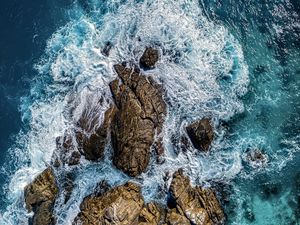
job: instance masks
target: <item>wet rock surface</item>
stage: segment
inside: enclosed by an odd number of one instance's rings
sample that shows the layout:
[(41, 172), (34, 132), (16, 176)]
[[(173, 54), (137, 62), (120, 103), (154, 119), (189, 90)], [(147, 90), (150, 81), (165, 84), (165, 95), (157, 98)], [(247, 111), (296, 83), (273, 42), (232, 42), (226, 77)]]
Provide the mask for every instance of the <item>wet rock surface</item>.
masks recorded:
[[(171, 197), (176, 210), (176, 212), (172, 211), (173, 215), (175, 213), (185, 217), (189, 220), (191, 224), (222, 224), (225, 218), (223, 211), (217, 198), (214, 192), (210, 189), (205, 189), (201, 187), (191, 187), (190, 181), (188, 177), (184, 176), (183, 171), (178, 171), (173, 175), (173, 179), (170, 188)], [(176, 214), (176, 218), (180, 218)]]
[(131, 176), (136, 176), (142, 173), (147, 167), (149, 163), (151, 147), (154, 141), (155, 134), (160, 134), (166, 113), (166, 105), (163, 100), (161, 87), (156, 84), (152, 78), (144, 76), (132, 68), (127, 68), (122, 65), (115, 65), (115, 69), (118, 75), (121, 80), (117, 79), (110, 84), (112, 93), (114, 97), (117, 109), (114, 119), (112, 121), (111, 135), (114, 151), (114, 157), (113, 159), (115, 166)]
[(148, 203), (142, 210), (140, 213), (138, 221), (139, 223), (137, 224), (142, 225), (155, 225), (162, 224), (162, 223), (164, 220), (165, 214), (165, 210), (156, 204), (154, 203)]
[(140, 59), (140, 64), (143, 68), (148, 69), (152, 69), (156, 66), (155, 65), (159, 58), (159, 54), (158, 50), (151, 47), (148, 47), (144, 52), (141, 58)]
[[(90, 128), (90, 123), (89, 119), (84, 116), (81, 117), (78, 123), (78, 127), (82, 128), (81, 129), (80, 131), (77, 131), (76, 136), (77, 142), (79, 146), (79, 150), (80, 150), (87, 160), (91, 160), (94, 161), (102, 158), (103, 156), (104, 151), (107, 139), (108, 131), (112, 119), (115, 113), (116, 108), (112, 105), (105, 113), (103, 122), (102, 123), (98, 128), (96, 128), (95, 132), (91, 133)], [(90, 115), (87, 113), (83, 113), (83, 115)]]
[(187, 133), (192, 143), (195, 148), (201, 151), (208, 151), (213, 140), (214, 136), (213, 128), (211, 124), (211, 122), (208, 118), (204, 118), (189, 125), (186, 128)]
[(46, 169), (39, 175), (38, 175), (34, 181), (25, 187), (24, 196), (27, 210), (30, 212), (34, 212), (34, 215), (30, 223), (34, 225), (50, 225), (55, 224), (55, 219), (53, 215), (53, 208), (58, 192), (58, 188), (55, 179), (53, 171), (50, 167)]
[[(106, 188), (101, 190), (106, 190), (100, 194), (93, 194), (85, 198), (80, 207), (81, 211), (75, 219), (74, 224), (92, 225), (99, 224), (153, 225), (167, 224), (176, 225), (204, 225), (223, 224), (225, 217), (215, 193), (210, 189), (206, 189), (199, 187), (192, 187), (188, 177), (184, 176), (182, 171), (178, 171), (173, 175), (173, 179), (169, 190), (171, 198), (167, 207), (160, 206), (153, 202), (145, 204), (139, 186), (130, 182), (112, 189)], [(104, 184), (100, 182), (100, 187)]]
[(136, 184), (132, 183), (125, 183), (127, 184), (112, 189), (97, 197), (90, 196), (86, 197), (80, 206), (81, 211), (75, 220), (73, 224), (92, 225), (107, 224), (107, 225), (111, 224), (126, 225), (137, 224), (140, 212), (143, 209), (144, 201), (141, 195), (140, 188)]

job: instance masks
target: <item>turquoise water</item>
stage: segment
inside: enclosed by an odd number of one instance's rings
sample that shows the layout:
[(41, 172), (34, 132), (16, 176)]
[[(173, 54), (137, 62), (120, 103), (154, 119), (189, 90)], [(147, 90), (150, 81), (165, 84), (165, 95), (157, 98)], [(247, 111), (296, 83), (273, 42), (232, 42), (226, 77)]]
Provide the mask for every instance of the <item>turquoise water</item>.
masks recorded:
[[(244, 2), (229, 0), (204, 1), (181, 0), (174, 2), (163, 0), (128, 1), (116, 0), (104, 1), (74, 1), (64, 10), (69, 22), (58, 28), (47, 41), (46, 48), (40, 60), (33, 65), (36, 75), (29, 94), (22, 97), (20, 107), (24, 123), (28, 128), (24, 129), (15, 137), (16, 143), (9, 150), (9, 160), (3, 168), (3, 174), (9, 181), (4, 186), (5, 206), (1, 207), (1, 224), (27, 224), (28, 215), (22, 202), (23, 188), (50, 163), (56, 138), (72, 128), (86, 106), (102, 96), (111, 101), (108, 83), (116, 77), (111, 65), (127, 60), (137, 62), (145, 47), (151, 44), (160, 49), (162, 57), (153, 73), (156, 81), (164, 85), (169, 112), (163, 132), (163, 140), (166, 151), (164, 165), (153, 164), (145, 174), (135, 179), (143, 188), (143, 193), (146, 201), (154, 200), (164, 202), (164, 177), (166, 172), (172, 172), (182, 167), (190, 176), (194, 184), (211, 185), (221, 190), (222, 200), (227, 216), (227, 224), (242, 225), (250, 224), (263, 225), (280, 225), (299, 224), (300, 171), (298, 167), (300, 161), (299, 146), (300, 105), (298, 101), (300, 69), (299, 4), (295, 1), (250, 1)], [(111, 150), (108, 146), (106, 158), (97, 164), (83, 160), (79, 169), (64, 168), (76, 174), (74, 192), (66, 206), (60, 198), (54, 208), (59, 224), (70, 224), (78, 212), (78, 207), (84, 196), (88, 195), (99, 180), (108, 179), (113, 186), (131, 180), (111, 165)], [(176, 147), (173, 140), (179, 139), (187, 123), (205, 116), (212, 117), (216, 133), (211, 152), (206, 156), (191, 149), (186, 153), (180, 152)], [(249, 152), (259, 149), (264, 155), (264, 162), (258, 163), (249, 161)], [(101, 54), (101, 50), (109, 40), (113, 46), (110, 56), (106, 57)], [(109, 104), (97, 109), (100, 119)], [(72, 116), (67, 112), (77, 106)]]

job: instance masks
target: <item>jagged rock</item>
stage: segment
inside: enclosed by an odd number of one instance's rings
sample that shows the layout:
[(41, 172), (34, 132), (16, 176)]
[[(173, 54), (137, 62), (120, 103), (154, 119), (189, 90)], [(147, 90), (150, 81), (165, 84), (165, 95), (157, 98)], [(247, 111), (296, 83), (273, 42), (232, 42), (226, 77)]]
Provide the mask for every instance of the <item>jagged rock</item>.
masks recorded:
[[(224, 215), (223, 211), (215, 194), (212, 190), (199, 187), (193, 187), (191, 186), (189, 178), (183, 175), (183, 172), (180, 170), (173, 175), (173, 179), (170, 188), (170, 193), (176, 209), (176, 213), (187, 218), (191, 224), (204, 225), (215, 224), (219, 224), (223, 223), (224, 219)], [(182, 217), (177, 216), (172, 212), (177, 219)]]
[(51, 168), (47, 168), (47, 169), (43, 171), (40, 175), (38, 175), (34, 181), (25, 187), (24, 195), (26, 206), (29, 212), (35, 212), (31, 222), (34, 225), (50, 225), (55, 224), (55, 219), (53, 215), (53, 208), (58, 192), (58, 187), (57, 187), (54, 174)]
[(150, 149), (154, 141), (155, 133), (160, 134), (166, 112), (166, 106), (162, 96), (162, 91), (159, 85), (157, 85), (151, 77), (147, 77), (140, 74), (134, 69), (127, 68), (122, 65), (115, 65), (115, 69), (122, 83), (117, 79), (110, 84), (111, 89), (117, 108), (114, 118), (112, 122), (111, 133), (112, 142), (114, 150), (114, 154), (113, 161), (117, 168), (121, 169), (130, 176), (136, 176), (145, 171), (150, 159)]
[(70, 166), (79, 164), (81, 156), (80, 152), (77, 151), (74, 144), (72, 139), (72, 135), (67, 132), (66, 133), (63, 137), (61, 136), (56, 138), (56, 149), (53, 155), (53, 157), (52, 162), (53, 166), (58, 167), (65, 164), (70, 165)]
[(144, 203), (143, 199), (141, 195), (140, 188), (135, 184), (130, 182), (123, 185), (115, 188), (108, 191), (97, 197), (93, 197), (93, 195), (86, 197), (80, 206), (81, 211), (75, 219), (73, 224), (90, 225), (109, 225), (113, 224), (118, 225), (126, 225), (137, 224), (140, 213), (143, 208)]
[(172, 209), (170, 210), (169, 211), (167, 215), (166, 220), (166, 221), (168, 225), (191, 225), (190, 221), (184, 216), (179, 214), (180, 213), (177, 213), (176, 209)]
[[(93, 126), (93, 122), (88, 121), (92, 118), (88, 118), (89, 114), (90, 113), (83, 113), (84, 116), (81, 117), (78, 123), (78, 128), (79, 126), (80, 130), (76, 132), (76, 137), (79, 149), (88, 161), (89, 160), (95, 161), (103, 157), (103, 154), (107, 139), (107, 136), (108, 130), (110, 126), (111, 120), (113, 117), (115, 113), (116, 109), (114, 105), (113, 105), (105, 112), (104, 119), (104, 120), (100, 126), (95, 131), (95, 132), (90, 135), (86, 135), (86, 133), (90, 133), (91, 131), (91, 123)], [(86, 114), (87, 118), (85, 116)]]
[(199, 150), (204, 151), (208, 151), (213, 140), (214, 136), (213, 128), (209, 119), (205, 118), (188, 125), (186, 128), (187, 133), (194, 147)]
[(159, 58), (159, 54), (158, 50), (150, 47), (148, 49), (147, 47), (143, 54), (141, 58), (140, 57), (140, 62), (141, 66), (145, 68), (146, 69), (152, 69), (156, 66), (155, 65)]
[(161, 221), (164, 220), (164, 214), (163, 209), (158, 206), (157, 204), (153, 203), (148, 203), (142, 210), (139, 216), (138, 224), (141, 225), (156, 225), (160, 224)]

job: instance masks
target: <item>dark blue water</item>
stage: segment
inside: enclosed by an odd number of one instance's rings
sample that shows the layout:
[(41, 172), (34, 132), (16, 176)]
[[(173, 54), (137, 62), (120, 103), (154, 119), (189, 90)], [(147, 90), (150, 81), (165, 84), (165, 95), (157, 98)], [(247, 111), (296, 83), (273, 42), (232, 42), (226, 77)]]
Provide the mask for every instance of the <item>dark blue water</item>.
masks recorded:
[[(71, 1), (65, 1), (14, 0), (10, 1), (0, 1), (0, 28), (1, 32), (0, 45), (0, 108), (1, 112), (0, 119), (0, 150), (1, 154), (0, 167), (2, 167), (6, 160), (10, 160), (7, 154), (7, 150), (16, 143), (15, 136), (21, 129), (26, 130), (28, 127), (28, 123), (22, 123), (22, 114), (20, 110), (21, 101), (22, 97), (30, 95), (30, 86), (37, 73), (32, 66), (39, 60), (45, 49), (47, 40), (56, 29), (66, 23), (67, 17), (65, 9), (71, 5)], [(1, 172), (0, 179), (0, 184), (4, 184), (7, 178)], [(6, 194), (1, 191), (0, 206), (4, 205), (3, 201)]]
[[(0, 26), (1, 30), (0, 45), (0, 103), (1, 111), (0, 122), (1, 180), (4, 190), (0, 196), (0, 210), (5, 219), (4, 224), (17, 224), (28, 220), (22, 202), (22, 190), (50, 161), (55, 144), (55, 139), (71, 126), (73, 118), (69, 118), (66, 112), (73, 97), (80, 111), (87, 97), (102, 95), (106, 90), (107, 84), (114, 76), (111, 69), (112, 64), (129, 58), (135, 60), (146, 45), (153, 44), (162, 47), (166, 53), (155, 72), (166, 88), (172, 105), (165, 130), (166, 164), (152, 167), (137, 182), (141, 183), (146, 200), (155, 200), (165, 172), (184, 167), (195, 183), (219, 183), (224, 196), (223, 201), (229, 224), (236, 225), (280, 225), (299, 224), (300, 206), (300, 171), (299, 167), (300, 159), (300, 97), (300, 5), (297, 0), (247, 1), (227, 0), (179, 1), (175, 3), (150, 1), (118, 0), (112, 1), (12, 1), (0, 3)], [(213, 116), (218, 137), (209, 156), (189, 155), (189, 159), (183, 154), (174, 155), (174, 150), (168, 138), (181, 132), (181, 123), (204, 116)], [(91, 165), (85, 162), (75, 182), (74, 195), (69, 202), (78, 207), (83, 197), (88, 194), (99, 180), (109, 177), (113, 186), (129, 180), (106, 161)], [(57, 205), (58, 224), (69, 224), (77, 213), (72, 207)], [(263, 165), (251, 164), (247, 157), (252, 150), (260, 150), (267, 159)], [(109, 40), (114, 46), (109, 59), (101, 57), (100, 50)]]

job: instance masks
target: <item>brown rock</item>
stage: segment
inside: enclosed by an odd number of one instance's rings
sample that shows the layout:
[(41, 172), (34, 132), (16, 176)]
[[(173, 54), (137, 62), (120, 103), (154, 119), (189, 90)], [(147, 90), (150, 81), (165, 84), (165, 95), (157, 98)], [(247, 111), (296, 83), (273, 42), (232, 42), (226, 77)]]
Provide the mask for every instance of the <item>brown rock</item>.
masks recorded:
[(171, 209), (168, 213), (166, 219), (167, 224), (170, 225), (191, 225), (190, 221), (184, 216), (179, 214), (180, 213), (177, 213), (176, 209)]
[(90, 225), (128, 225), (137, 224), (140, 213), (143, 208), (144, 202), (140, 192), (140, 188), (135, 184), (129, 182), (124, 185), (117, 187), (106, 192), (102, 195), (95, 197), (93, 195), (86, 197), (80, 206), (81, 211), (75, 219), (73, 224)]
[(148, 203), (143, 209), (140, 214), (139, 216), (138, 225), (158, 225), (163, 220), (164, 214), (163, 209), (160, 208), (157, 204), (153, 203)]
[(112, 122), (111, 134), (114, 151), (113, 161), (117, 168), (121, 169), (130, 176), (136, 176), (145, 171), (150, 159), (150, 149), (154, 141), (155, 133), (160, 133), (166, 112), (166, 106), (163, 100), (161, 88), (149, 77), (148, 78), (140, 74), (133, 69), (126, 68), (122, 65), (116, 65), (115, 69), (122, 81), (122, 85), (117, 78), (110, 85), (115, 101), (116, 105), (118, 109)]
[(213, 128), (209, 119), (205, 118), (191, 124), (186, 128), (187, 132), (188, 135), (194, 147), (199, 150), (204, 151), (208, 151), (213, 140), (214, 136)]
[(146, 69), (152, 69), (156, 66), (155, 65), (159, 58), (159, 54), (158, 50), (150, 47), (148, 49), (147, 47), (143, 54), (141, 58), (140, 57), (140, 62), (141, 66), (145, 68)]
[(29, 212), (34, 211), (34, 215), (32, 219), (32, 225), (50, 225), (55, 224), (55, 219), (53, 215), (53, 208), (58, 192), (58, 188), (55, 179), (54, 174), (51, 168), (48, 168), (39, 175), (36, 178), (33, 182), (25, 187), (24, 195), (25, 199), (26, 207)]
[(178, 171), (173, 175), (173, 179), (170, 188), (170, 192), (173, 199), (175, 203), (177, 214), (184, 216), (193, 224), (205, 225), (214, 224), (219, 224), (223, 223), (224, 219), (224, 214), (222, 209), (217, 198), (212, 190), (199, 187), (191, 187), (190, 181), (188, 177), (184, 176), (182, 171)]
[(90, 135), (88, 134), (92, 132), (91, 129), (95, 122), (89, 120), (92, 118), (89, 118), (90, 114), (88, 113), (83, 113), (83, 115), (80, 119), (78, 123), (79, 131), (77, 131), (76, 136), (77, 141), (79, 148), (79, 149), (84, 155), (87, 160), (92, 160), (94, 161), (99, 159), (102, 158), (107, 139), (107, 135), (110, 124), (116, 110), (115, 106), (112, 105), (105, 113), (104, 120), (102, 124), (95, 131), (95, 132)]

